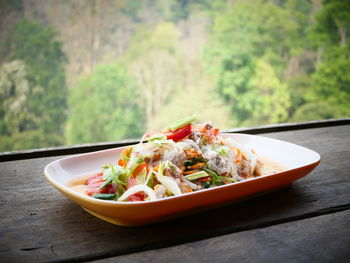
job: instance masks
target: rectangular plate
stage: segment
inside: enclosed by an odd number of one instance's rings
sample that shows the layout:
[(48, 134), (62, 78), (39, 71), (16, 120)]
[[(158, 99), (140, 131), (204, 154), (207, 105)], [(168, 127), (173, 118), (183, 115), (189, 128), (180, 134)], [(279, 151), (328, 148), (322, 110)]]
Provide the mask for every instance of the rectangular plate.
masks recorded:
[(77, 192), (68, 187), (68, 183), (73, 179), (84, 174), (92, 174), (100, 172), (102, 164), (116, 163), (119, 158), (121, 152), (125, 147), (116, 148), (73, 156), (54, 161), (45, 167), (44, 173), (49, 182), (71, 200), (79, 205), (90, 213), (104, 220), (114, 224), (126, 226), (137, 226), (149, 224), (189, 214), (195, 213), (246, 199), (285, 187), (306, 175), (320, 163), (320, 155), (314, 151), (298, 145), (274, 139), (258, 136), (242, 134), (222, 134), (232, 138), (246, 148), (254, 150), (258, 156), (267, 158), (287, 168), (280, 172), (243, 181), (202, 190), (177, 196), (168, 197), (163, 199), (152, 201), (128, 202), (122, 202), (99, 200)]

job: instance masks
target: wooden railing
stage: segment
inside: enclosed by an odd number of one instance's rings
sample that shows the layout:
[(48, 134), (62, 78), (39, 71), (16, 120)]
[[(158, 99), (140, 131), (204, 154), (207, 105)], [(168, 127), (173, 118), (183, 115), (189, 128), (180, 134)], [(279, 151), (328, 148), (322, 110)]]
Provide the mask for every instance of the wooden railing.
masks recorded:
[[(84, 144), (65, 146), (50, 148), (46, 148), (7, 152), (0, 152), (0, 161), (8, 161), (26, 159), (45, 157), (65, 155), (82, 153), (101, 150), (135, 144), (139, 142), (139, 139), (131, 139), (127, 140), (123, 140), (111, 142), (105, 142)], [(293, 123), (285, 123), (265, 125), (257, 127), (238, 128), (225, 130), (224, 132), (235, 133), (258, 134), (276, 132), (298, 130), (323, 127), (327, 127), (350, 124), (350, 117), (349, 118), (331, 119), (305, 122)]]

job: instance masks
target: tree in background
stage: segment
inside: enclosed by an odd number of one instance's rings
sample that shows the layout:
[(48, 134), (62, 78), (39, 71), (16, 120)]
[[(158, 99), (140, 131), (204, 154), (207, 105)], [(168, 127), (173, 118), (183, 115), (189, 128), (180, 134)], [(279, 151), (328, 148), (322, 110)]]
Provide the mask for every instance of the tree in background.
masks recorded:
[(5, 151), (11, 150), (35, 148), (39, 147), (50, 146), (53, 144), (57, 145), (61, 143), (61, 138), (55, 134), (43, 134), (43, 130), (40, 127), (41, 120), (39, 115), (33, 110), (32, 101), (32, 97), (43, 93), (43, 88), (39, 86), (33, 86), (28, 80), (27, 72), (25, 63), (22, 61), (16, 60), (11, 62), (5, 63), (0, 67), (0, 97), (1, 101), (0, 110), (0, 150)]
[(141, 88), (141, 94), (140, 105), (146, 114), (146, 123), (152, 123), (153, 119), (160, 109), (168, 102), (169, 98), (175, 90), (183, 86), (184, 76), (182, 57), (179, 51), (179, 45), (180, 31), (176, 28), (174, 24), (165, 22), (157, 24), (153, 30), (141, 26), (135, 34), (131, 41), (128, 49), (125, 55), (125, 62), (128, 66), (133, 77)]
[(231, 119), (230, 108), (225, 105), (222, 100), (211, 88), (208, 79), (203, 79), (199, 87), (187, 86), (187, 87), (175, 92), (174, 95), (168, 104), (164, 105), (160, 111), (158, 112), (150, 126), (151, 126), (150, 130), (161, 130), (177, 120), (190, 115), (197, 114), (199, 122), (212, 122), (217, 127), (221, 129), (225, 129), (233, 127), (233, 124)]
[(333, 1), (325, 1), (323, 9), (316, 15), (316, 22), (311, 31), (310, 38), (315, 48), (320, 55), (316, 66), (316, 70), (312, 77), (312, 88), (306, 93), (306, 103), (297, 110), (293, 118), (295, 121), (342, 117), (350, 115), (350, 109), (349, 105), (350, 97), (350, 76), (349, 72), (350, 66), (350, 1), (335, 0)]
[[(66, 90), (64, 64), (66, 59), (59, 42), (55, 40), (56, 34), (53, 30), (36, 22), (25, 20), (20, 20), (12, 29), (2, 48), (2, 52), (1, 57), (10, 63), (3, 65), (1, 81), (2, 80), (1, 90), (3, 106), (3, 111), (0, 113), (3, 120), (1, 127), (1, 135), (16, 142), (12, 147), (3, 149), (10, 150), (53, 146), (57, 146), (64, 143), (64, 125), (66, 118)], [(20, 61), (11, 63), (11, 61)]]
[[(335, 0), (251, 0), (247, 1), (217, 0), (158, 0), (122, 1), (109, 0), (73, 1), (37, 1), (5, 0), (0, 15), (0, 34), (3, 38), (0, 44), (0, 125), (2, 150), (8, 150), (61, 145), (67, 137), (69, 143), (113, 140), (139, 136), (145, 130), (159, 129), (178, 118), (198, 112), (201, 120), (210, 120), (224, 128), (290, 121), (300, 121), (349, 116), (349, 73), (350, 49), (349, 36), (350, 26), (349, 1)], [(69, 60), (67, 64), (59, 42), (55, 40), (57, 33), (37, 22), (21, 20), (23, 16), (49, 25), (57, 30)], [(66, 121), (66, 77), (69, 88), (70, 114)], [(135, 108), (130, 111), (124, 111), (123, 106)], [(113, 79), (115, 85), (107, 83), (106, 79)], [(63, 128), (67, 120), (68, 125), (63, 136)], [(127, 99), (125, 106), (119, 98)]]
[(273, 123), (277, 123), (288, 119), (288, 109), (290, 106), (290, 96), (287, 87), (276, 75), (274, 68), (267, 62), (261, 59), (256, 61), (255, 68), (255, 74), (248, 84), (249, 90), (248, 88), (242, 97), (236, 102), (238, 107), (245, 110), (249, 114), (249, 118), (243, 121), (241, 125), (244, 126), (250, 126), (260, 124)]
[(233, 4), (231, 9), (225, 13), (221, 13), (214, 17), (212, 39), (208, 47), (206, 55), (210, 70), (215, 79), (216, 90), (231, 105), (232, 113), (237, 125), (258, 125), (266, 123), (287, 121), (288, 115), (288, 108), (290, 104), (288, 90), (283, 82), (284, 62), (293, 52), (293, 41), (298, 35), (298, 24), (289, 18), (286, 10), (275, 4), (268, 2), (258, 0), (247, 2), (237, 2)]
[(124, 67), (116, 63), (98, 65), (94, 70), (92, 74), (84, 77), (80, 80), (75, 88), (71, 90), (69, 103), (70, 109), (70, 117), (67, 124), (67, 130), (66, 132), (68, 143), (81, 143), (109, 141), (128, 138), (135, 138), (141, 136), (144, 131), (144, 116), (138, 104), (140, 100), (139, 91), (134, 81), (128, 74)]

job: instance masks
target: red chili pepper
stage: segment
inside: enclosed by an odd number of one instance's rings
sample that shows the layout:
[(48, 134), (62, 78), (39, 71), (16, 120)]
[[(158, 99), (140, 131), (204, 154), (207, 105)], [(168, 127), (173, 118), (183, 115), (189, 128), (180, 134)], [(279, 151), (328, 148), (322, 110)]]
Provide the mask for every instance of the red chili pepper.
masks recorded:
[(198, 179), (198, 181), (205, 182), (209, 181), (212, 179), (209, 177), (210, 176)]
[(167, 137), (167, 139), (170, 139), (176, 142), (186, 137), (191, 134), (192, 130), (192, 126), (193, 125), (189, 124), (182, 127), (173, 131), (167, 132), (165, 134)]

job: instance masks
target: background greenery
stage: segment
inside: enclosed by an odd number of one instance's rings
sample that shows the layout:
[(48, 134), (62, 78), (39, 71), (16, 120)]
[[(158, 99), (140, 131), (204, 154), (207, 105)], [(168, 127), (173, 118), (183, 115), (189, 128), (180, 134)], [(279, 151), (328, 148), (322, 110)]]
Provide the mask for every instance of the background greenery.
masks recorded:
[(211, 121), (221, 128), (226, 128), (343, 117), (350, 116), (350, 0), (252, 0), (248, 1), (232, 0), (91, 0), (87, 1), (65, 0), (0, 0), (0, 151), (6, 151), (140, 137), (147, 130), (161, 129), (178, 118), (198, 112), (201, 121)]

